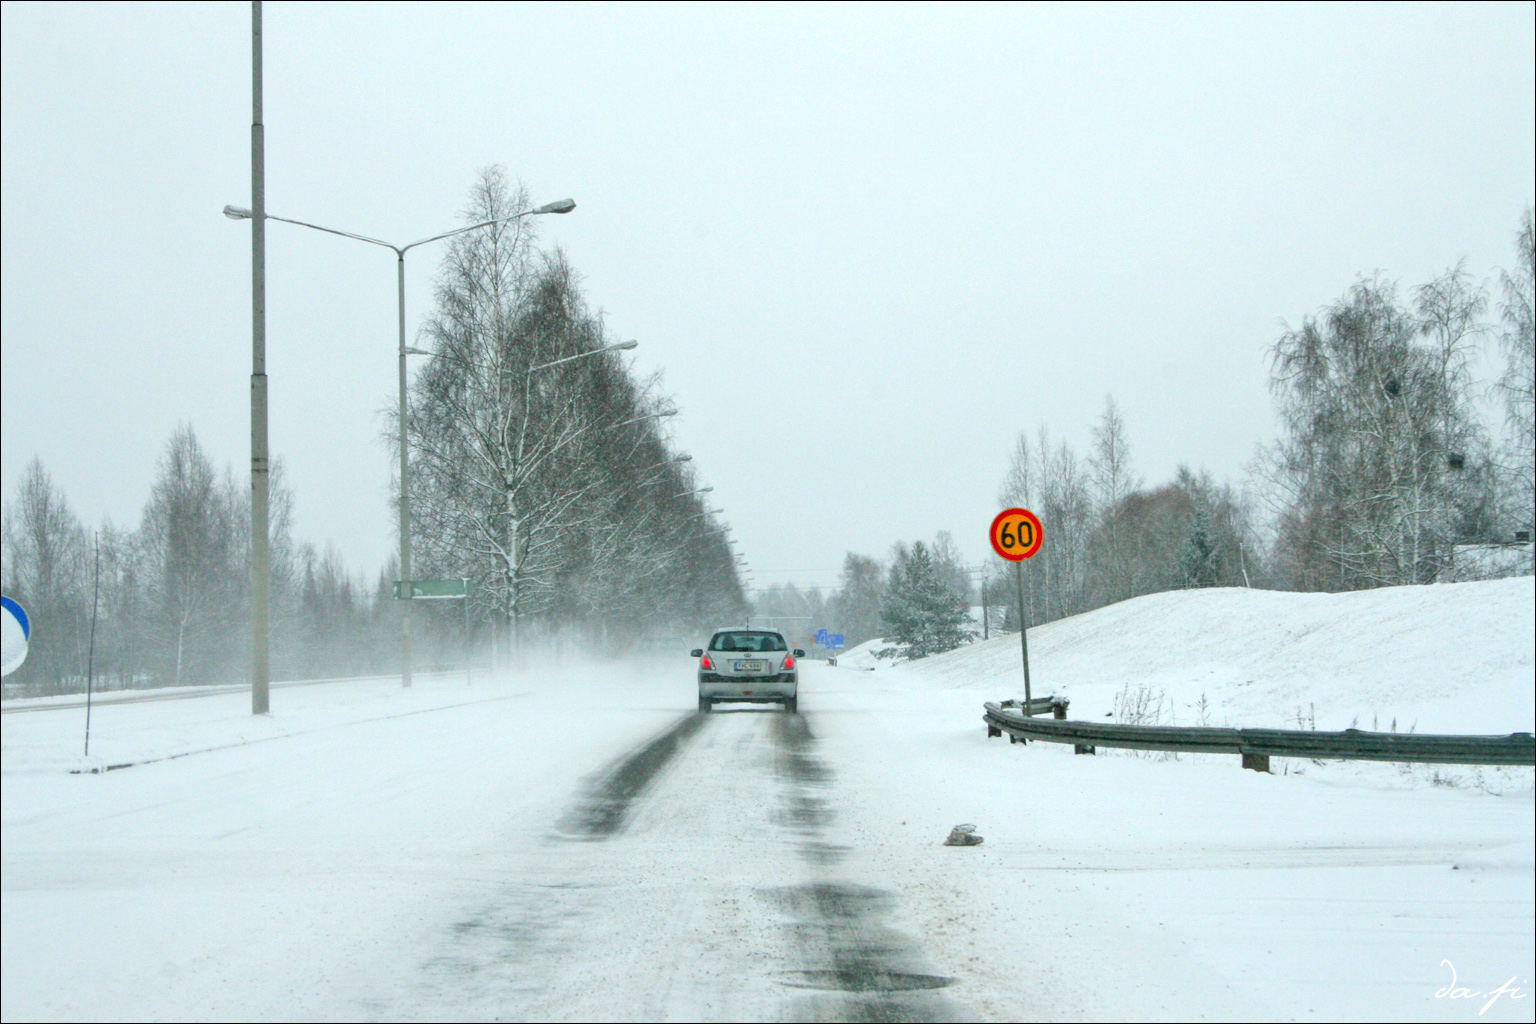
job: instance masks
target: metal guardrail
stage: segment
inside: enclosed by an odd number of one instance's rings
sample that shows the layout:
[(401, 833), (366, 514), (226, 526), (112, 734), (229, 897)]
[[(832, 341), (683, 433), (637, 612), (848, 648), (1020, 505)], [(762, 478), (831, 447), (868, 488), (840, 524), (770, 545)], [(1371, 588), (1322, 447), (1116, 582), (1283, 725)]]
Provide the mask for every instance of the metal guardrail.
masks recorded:
[(1321, 759), (1366, 760), (1411, 763), (1510, 765), (1536, 765), (1536, 740), (1531, 733), (1516, 733), (1505, 736), (1463, 736), (1367, 732), (1355, 729), (1336, 732), (1198, 727), (1142, 726), (1065, 720), (1066, 700), (1039, 698), (1031, 702), (1030, 712), (1060, 708), (1052, 719), (1037, 718), (1012, 701), (986, 703), (984, 716), (989, 736), (1009, 735), (1012, 742), (1032, 740), (1074, 744), (1077, 753), (1092, 754), (1097, 746), (1137, 749), (1232, 754), (1241, 755), (1243, 767), (1267, 772), (1271, 756)]

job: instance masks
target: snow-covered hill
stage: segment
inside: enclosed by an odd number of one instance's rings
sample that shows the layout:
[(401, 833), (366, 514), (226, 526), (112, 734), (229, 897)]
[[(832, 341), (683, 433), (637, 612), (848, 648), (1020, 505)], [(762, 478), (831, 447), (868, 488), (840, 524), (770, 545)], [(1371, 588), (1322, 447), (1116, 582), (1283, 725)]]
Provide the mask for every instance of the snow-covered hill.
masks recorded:
[[(1104, 717), (1123, 688), (1144, 688), (1167, 697), (1165, 724), (1196, 724), (1204, 694), (1209, 724), (1255, 727), (1297, 727), (1298, 716), (1320, 729), (1374, 728), (1449, 733), (1504, 733), (1533, 730), (1536, 714), (1536, 579), (1528, 577), (1484, 582), (1393, 588), (1337, 594), (1304, 594), (1242, 589), (1189, 590), (1148, 595), (1029, 630), (1032, 694), (1069, 696), (1073, 717)], [(1019, 640), (1013, 633), (916, 662), (894, 664), (872, 657), (880, 641), (860, 646), (839, 658), (839, 667), (874, 668), (883, 681), (971, 690), (979, 700), (1022, 694)]]

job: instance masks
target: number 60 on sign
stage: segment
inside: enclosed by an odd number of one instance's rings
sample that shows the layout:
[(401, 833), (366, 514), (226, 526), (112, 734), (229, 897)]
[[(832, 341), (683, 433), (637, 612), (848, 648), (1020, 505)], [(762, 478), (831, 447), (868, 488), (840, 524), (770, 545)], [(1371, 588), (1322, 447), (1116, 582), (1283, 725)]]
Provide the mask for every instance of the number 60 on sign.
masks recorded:
[(1034, 556), (1040, 548), (1043, 538), (1043, 532), (1040, 521), (1031, 511), (1020, 508), (1011, 508), (1003, 511), (993, 520), (990, 531), (991, 544), (998, 555), (1007, 560), (1018, 562)]

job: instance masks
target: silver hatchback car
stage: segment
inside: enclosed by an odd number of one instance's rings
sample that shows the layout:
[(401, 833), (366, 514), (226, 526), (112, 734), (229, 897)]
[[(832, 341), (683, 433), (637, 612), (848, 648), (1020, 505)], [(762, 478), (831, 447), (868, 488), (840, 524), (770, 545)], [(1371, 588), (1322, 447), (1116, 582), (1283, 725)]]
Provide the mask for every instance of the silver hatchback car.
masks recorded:
[(770, 630), (737, 627), (715, 630), (706, 649), (693, 649), (691, 656), (698, 658), (699, 712), (709, 712), (716, 702), (781, 703), (787, 713), (797, 712), (798, 669), (796, 659), (805, 657), (804, 650), (789, 648), (780, 632)]

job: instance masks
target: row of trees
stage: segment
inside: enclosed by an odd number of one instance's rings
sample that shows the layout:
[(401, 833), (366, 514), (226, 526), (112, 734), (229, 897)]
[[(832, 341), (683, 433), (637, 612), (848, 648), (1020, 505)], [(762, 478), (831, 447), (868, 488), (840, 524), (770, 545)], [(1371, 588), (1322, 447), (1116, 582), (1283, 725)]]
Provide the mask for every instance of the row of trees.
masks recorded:
[[(1532, 219), (1527, 210), (1519, 236), (1516, 272), (1503, 274), (1500, 324), (1485, 322), (1489, 297), (1460, 264), (1416, 290), (1410, 303), (1400, 301), (1395, 286), (1378, 275), (1358, 281), (1340, 299), (1282, 336), (1272, 349), (1273, 383), (1283, 435), (1261, 458), (1260, 468), (1276, 510), (1274, 570), (1284, 586), (1306, 590), (1342, 590), (1458, 579), (1477, 572), (1457, 561), (1468, 545), (1506, 541), (1531, 528), (1536, 481), (1533, 477), (1533, 262)], [(1505, 407), (1503, 440), (1481, 414), (1488, 387), (1472, 374), (1484, 342), (1498, 332), (1507, 366), (1493, 389)]]
[(504, 222), (455, 238), (445, 255), (436, 290), (436, 310), (422, 331), (435, 356), (413, 382), (409, 434), (413, 466), (411, 504), (419, 525), (417, 578), (440, 576), (472, 579), (474, 614), (515, 645), (519, 634), (578, 635), (611, 645), (632, 636), (669, 634), (742, 618), (747, 607), (724, 531), (698, 496), (686, 455), (676, 454), (657, 424), (673, 412), (656, 379), (637, 381), (619, 357), (601, 316), (588, 309), (574, 271), (560, 251), (540, 252), (529, 219), (507, 220), (530, 206), (526, 190), (512, 185), (499, 167), (482, 172), (464, 215), (469, 222)]
[[(1049, 524), (1049, 542), (1034, 556), (1025, 575), (1025, 614), (1031, 623), (1050, 621), (1139, 595), (1173, 588), (1251, 585), (1258, 560), (1249, 504), (1228, 485), (1217, 485), (1209, 475), (1181, 467), (1173, 481), (1148, 490), (1134, 471), (1126, 424), (1114, 400), (1109, 397), (1092, 433), (1092, 450), (1083, 458), (1065, 440), (1054, 443), (1042, 424), (1033, 440), (1020, 432), (997, 500), (1004, 506), (1027, 506)], [(988, 584), (995, 599), (1007, 609), (1006, 628), (1016, 629), (1012, 581), (995, 572)]]
[[(249, 490), (228, 471), (217, 472), (190, 426), (181, 426), (168, 440), (137, 527), (124, 528), (107, 522), (88, 532), (41, 462), (34, 459), (20, 478), (14, 500), (6, 504), (3, 532), (3, 587), (29, 609), (34, 629), (27, 662), (7, 682), (29, 693), (70, 692), (84, 687), (88, 661), (93, 661), (97, 685), (109, 688), (235, 681), (245, 676), (249, 660)], [(273, 664), (278, 676), (321, 676), (384, 670), (388, 608), (387, 574), (370, 585), (347, 571), (334, 547), (321, 552), (292, 538), (293, 494), (284, 486), (280, 461), (272, 466)]]

